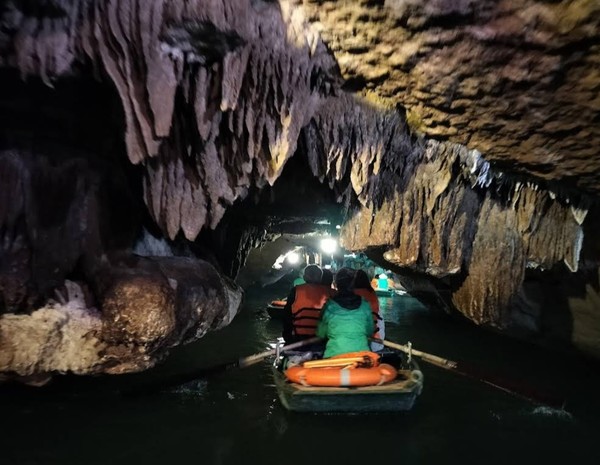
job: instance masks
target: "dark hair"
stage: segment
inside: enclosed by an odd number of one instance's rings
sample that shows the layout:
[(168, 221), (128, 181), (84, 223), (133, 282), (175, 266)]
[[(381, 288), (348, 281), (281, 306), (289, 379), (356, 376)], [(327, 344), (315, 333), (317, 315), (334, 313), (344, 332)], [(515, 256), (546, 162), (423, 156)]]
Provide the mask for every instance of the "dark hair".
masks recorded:
[(317, 284), (321, 283), (322, 273), (321, 269), (318, 265), (312, 264), (307, 266), (304, 270), (303, 274), (303, 278), (306, 283)]
[(365, 271), (359, 269), (358, 271), (357, 269), (354, 279), (353, 288), (356, 289), (368, 289), (373, 290), (369, 280), (368, 276)]
[(336, 286), (339, 292), (350, 291), (352, 288), (355, 272), (353, 269), (347, 268), (345, 267), (338, 270), (336, 274), (335, 279)]
[(330, 287), (333, 282), (334, 277), (332, 271), (329, 269), (324, 269), (322, 270), (322, 274), (321, 285), (325, 285)]

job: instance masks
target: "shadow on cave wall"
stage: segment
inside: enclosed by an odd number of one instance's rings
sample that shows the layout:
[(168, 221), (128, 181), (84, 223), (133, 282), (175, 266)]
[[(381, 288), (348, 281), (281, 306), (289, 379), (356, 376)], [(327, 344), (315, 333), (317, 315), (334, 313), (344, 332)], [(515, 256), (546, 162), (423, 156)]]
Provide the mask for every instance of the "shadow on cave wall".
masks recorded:
[(120, 102), (110, 85), (90, 78), (88, 73), (58, 80), (51, 89), (38, 78), (23, 79), (15, 70), (0, 70), (0, 170), (3, 186), (0, 202), (0, 286), (3, 290), (0, 309), (23, 310), (39, 304), (67, 278), (80, 279), (92, 270), (105, 252), (130, 247), (139, 227), (143, 205), (139, 184), (131, 180), (139, 177), (138, 168), (127, 162), (122, 134), (123, 118)]

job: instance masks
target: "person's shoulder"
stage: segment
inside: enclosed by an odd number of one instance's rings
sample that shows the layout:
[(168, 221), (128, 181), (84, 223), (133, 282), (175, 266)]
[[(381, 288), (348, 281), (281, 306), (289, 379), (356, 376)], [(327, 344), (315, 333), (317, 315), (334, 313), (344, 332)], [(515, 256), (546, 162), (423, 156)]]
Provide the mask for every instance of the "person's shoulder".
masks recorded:
[(330, 301), (331, 300), (327, 300), (323, 306), (320, 313), (321, 313), (321, 318), (328, 316), (334, 312), (334, 309)]

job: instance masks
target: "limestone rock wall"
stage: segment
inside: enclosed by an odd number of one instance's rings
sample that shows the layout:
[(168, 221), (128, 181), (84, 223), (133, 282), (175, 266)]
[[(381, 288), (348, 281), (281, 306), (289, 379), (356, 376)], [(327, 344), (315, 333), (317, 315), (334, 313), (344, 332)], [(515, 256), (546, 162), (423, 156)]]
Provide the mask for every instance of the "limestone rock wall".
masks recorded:
[[(0, 192), (0, 297), (0, 311), (22, 311), (44, 302), (75, 268), (85, 269), (88, 264), (99, 257), (104, 249), (126, 241), (133, 236), (135, 214), (127, 194), (115, 173), (109, 174), (108, 170), (99, 169), (83, 155), (76, 155), (59, 163), (42, 151), (34, 153), (20, 150), (0, 150), (0, 177), (3, 186)], [(116, 194), (121, 196), (119, 207), (111, 208), (106, 198)], [(128, 221), (121, 221), (121, 211), (131, 215)]]
[(390, 0), (380, 1), (360, 0), (349, 2), (314, 0), (297, 0), (292, 3), (300, 8), (334, 53), (348, 88), (357, 91), (368, 90), (405, 108), (412, 127), (436, 139), (452, 141), (480, 151), (490, 161), (496, 161), (506, 167), (546, 179), (561, 180), (597, 194), (598, 182), (600, 129), (597, 123), (600, 110), (600, 3), (588, 0), (554, 1), (522, 0)]
[(229, 324), (238, 311), (242, 297), (241, 290), (206, 262), (175, 257), (155, 257), (132, 260), (99, 275), (104, 282), (96, 283), (101, 289), (101, 312), (90, 306), (80, 285), (67, 280), (66, 291), (43, 307), (28, 315), (8, 313), (0, 316), (0, 379), (18, 379), (24, 382), (40, 384), (50, 379), (53, 374), (68, 372), (78, 374), (110, 373), (115, 374), (139, 371), (152, 367), (166, 356), (171, 347), (198, 339), (209, 331), (218, 329)]
[(512, 300), (522, 285), (526, 267), (552, 268), (556, 263), (564, 263), (572, 272), (578, 269), (584, 237), (582, 226), (590, 200), (581, 196), (573, 198), (532, 182), (521, 182), (515, 177), (493, 169), (480, 153), (456, 144), (439, 142), (411, 136), (405, 121), (399, 113), (371, 102), (341, 97), (331, 99), (304, 133), (314, 174), (326, 180), (343, 195), (351, 187), (361, 205), (353, 210), (342, 231), (343, 245), (352, 250), (383, 247), (383, 258), (394, 265), (439, 278), (452, 277), (452, 304), (476, 323), (503, 326), (508, 322)]
[(273, 2), (243, 0), (177, 1), (112, 0), (108, 1), (72, 0), (53, 3), (55, 11), (50, 18), (42, 5), (28, 9), (17, 3), (8, 6), (4, 13), (7, 35), (0, 43), (0, 65), (15, 67), (25, 76), (38, 74), (47, 82), (74, 71), (78, 63), (89, 61), (112, 81), (118, 92), (124, 110), (126, 150), (132, 164), (143, 163), (145, 172), (144, 199), (153, 218), (172, 239), (181, 230), (187, 239), (194, 240), (204, 226), (216, 227), (227, 206), (246, 193), (250, 186), (274, 182), (296, 147), (300, 128), (308, 122), (322, 96), (330, 94), (337, 76), (337, 65), (318, 35), (306, 26), (301, 12)]
[(510, 315), (512, 302), (523, 281), (526, 267), (550, 268), (559, 263), (565, 263), (573, 272), (577, 270), (584, 236), (577, 210), (567, 203), (551, 197), (551, 193), (539, 190), (536, 186), (517, 183), (507, 186), (505, 192), (493, 193), (501, 181), (491, 179), (490, 190), (484, 190), (472, 184), (469, 156), (473, 154), (456, 147), (452, 151), (438, 143), (430, 142), (426, 148), (427, 162), (418, 166), (405, 190), (398, 192), (379, 207), (367, 206), (360, 208), (346, 224), (342, 233), (344, 244), (351, 248), (384, 247), (383, 257), (392, 264), (439, 278), (451, 278), (452, 304), (468, 317), (479, 324), (506, 325)]
[(96, 371), (101, 363), (101, 352), (107, 347), (100, 338), (102, 323), (101, 314), (95, 309), (87, 306), (82, 289), (75, 283), (67, 281), (68, 291), (61, 301), (56, 300), (28, 315), (8, 314), (0, 316), (0, 372), (5, 376), (16, 376), (28, 382), (32, 381), (38, 383), (49, 380), (49, 374), (53, 372), (84, 374)]

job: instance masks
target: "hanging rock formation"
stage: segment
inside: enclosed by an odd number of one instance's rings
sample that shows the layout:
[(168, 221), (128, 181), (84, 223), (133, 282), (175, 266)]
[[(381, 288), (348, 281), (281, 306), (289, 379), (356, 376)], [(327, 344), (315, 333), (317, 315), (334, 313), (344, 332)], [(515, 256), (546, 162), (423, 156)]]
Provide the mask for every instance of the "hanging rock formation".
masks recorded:
[(423, 2), (415, 0), (358, 0), (354, 2), (339, 2), (332, 0), (299, 0), (293, 2), (315, 26), (336, 57), (348, 86), (353, 89), (369, 89), (382, 98), (404, 106), (412, 127), (436, 139), (449, 140), (480, 151), (488, 161), (500, 163), (502, 167), (550, 180), (559, 180), (598, 193), (600, 127), (598, 117), (600, 110), (599, 75), (600, 63), (600, 3), (588, 0), (554, 1), (526, 0), (434, 0)]

